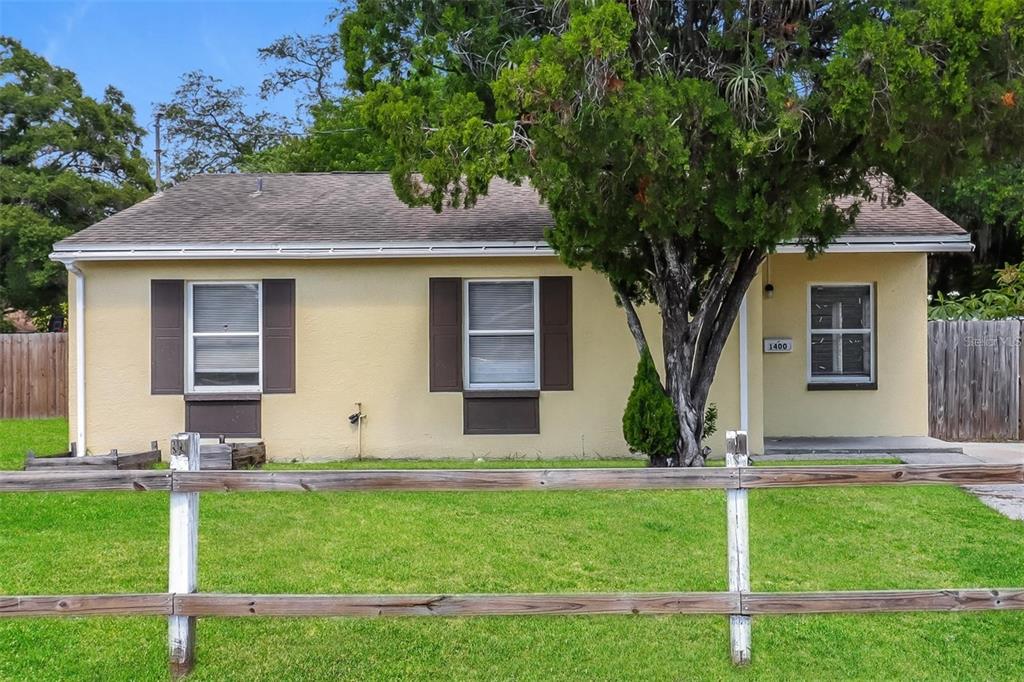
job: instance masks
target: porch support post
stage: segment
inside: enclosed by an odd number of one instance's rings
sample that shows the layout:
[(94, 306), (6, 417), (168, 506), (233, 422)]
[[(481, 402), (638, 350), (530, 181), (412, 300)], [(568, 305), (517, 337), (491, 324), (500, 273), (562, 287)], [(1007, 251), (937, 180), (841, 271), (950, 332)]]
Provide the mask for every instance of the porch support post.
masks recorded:
[[(170, 496), (169, 553), (169, 572), (168, 591), (171, 595), (197, 592), (198, 540), (198, 493), (184, 493), (171, 491)], [(191, 671), (194, 663), (196, 617), (172, 615), (168, 617), (170, 672), (173, 680), (183, 677)], [(171, 460), (170, 467), (172, 471), (198, 471), (200, 467), (200, 435), (196, 433), (178, 433), (171, 438)]]
[[(726, 491), (727, 501), (728, 585), (730, 592), (740, 592), (741, 608), (743, 597), (750, 591), (749, 562), (748, 490), (744, 489), (730, 489)], [(737, 665), (748, 665), (751, 660), (751, 619), (750, 615), (732, 614), (730, 618), (730, 646), (732, 662)], [(726, 467), (741, 468), (748, 465), (748, 455), (747, 432), (729, 431), (726, 440)]]

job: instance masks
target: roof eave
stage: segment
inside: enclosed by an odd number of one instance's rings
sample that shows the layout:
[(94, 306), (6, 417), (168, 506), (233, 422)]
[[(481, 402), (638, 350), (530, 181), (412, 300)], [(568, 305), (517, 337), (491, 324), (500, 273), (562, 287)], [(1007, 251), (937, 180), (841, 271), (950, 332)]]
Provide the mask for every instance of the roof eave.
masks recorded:
[[(333, 259), (414, 258), (447, 257), (549, 257), (557, 254), (545, 241), (520, 241), (516, 242), (391, 242), (369, 243), (307, 244), (302, 243), (256, 244), (227, 243), (223, 244), (99, 244), (65, 245), (58, 243), (49, 258), (58, 262), (99, 261), (198, 260)], [(844, 237), (826, 248), (826, 253), (854, 253), (971, 252), (974, 248), (968, 234), (960, 235), (928, 235), (908, 237)], [(798, 243), (785, 243), (777, 248), (776, 253), (803, 253), (806, 247)]]
[[(843, 237), (832, 243), (825, 249), (826, 253), (971, 253), (975, 248), (968, 233), (963, 234), (890, 236), (886, 235), (870, 236), (855, 236)], [(780, 245), (775, 253), (802, 253), (807, 250), (803, 244), (792, 242)]]
[(434, 257), (500, 257), (555, 256), (554, 250), (543, 241), (522, 241), (518, 242), (446, 242), (305, 244), (301, 243), (261, 244), (176, 244), (164, 245), (120, 244), (56, 245), (49, 258), (61, 262), (84, 261), (206, 260), (319, 259), (425, 258)]

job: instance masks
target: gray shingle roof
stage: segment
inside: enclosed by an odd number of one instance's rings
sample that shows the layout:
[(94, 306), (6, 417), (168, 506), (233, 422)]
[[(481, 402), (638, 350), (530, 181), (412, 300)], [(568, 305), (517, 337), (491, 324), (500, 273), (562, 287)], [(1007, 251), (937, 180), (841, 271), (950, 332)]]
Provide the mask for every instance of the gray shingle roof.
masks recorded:
[[(118, 213), (56, 244), (58, 250), (94, 245), (267, 244), (333, 244), (379, 242), (495, 242), (542, 241), (544, 229), (552, 224), (550, 215), (531, 188), (495, 180), (474, 209), (434, 212), (429, 208), (410, 208), (395, 197), (388, 174), (382, 173), (313, 173), (305, 174), (246, 174), (200, 175)], [(912, 193), (901, 207), (884, 207), (876, 202), (863, 204), (856, 226), (848, 236), (963, 235), (961, 228)], [(257, 179), (262, 178), (262, 191), (257, 193)]]

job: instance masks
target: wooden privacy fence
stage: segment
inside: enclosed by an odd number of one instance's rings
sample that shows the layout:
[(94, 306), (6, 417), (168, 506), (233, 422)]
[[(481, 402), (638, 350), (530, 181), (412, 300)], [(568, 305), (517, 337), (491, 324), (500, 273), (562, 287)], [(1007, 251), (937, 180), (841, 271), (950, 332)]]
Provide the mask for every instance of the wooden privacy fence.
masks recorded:
[[(171, 469), (71, 472), (0, 472), (0, 492), (57, 491), (169, 491), (170, 495), (169, 588), (167, 593), (94, 595), (0, 596), (0, 616), (158, 615), (168, 617), (171, 674), (184, 675), (193, 667), (196, 617), (327, 616), (369, 617), (392, 616), (458, 616), (632, 614), (714, 614), (730, 616), (731, 658), (739, 665), (750, 661), (750, 617), (783, 614), (1024, 609), (1024, 587), (1003, 588), (774, 593), (750, 592), (749, 574), (747, 490), (763, 488), (819, 486), (935, 484), (1024, 484), (1024, 465), (896, 465), (747, 467), (746, 434), (729, 432), (727, 467), (700, 469), (407, 470), (298, 471), (201, 471), (198, 433), (173, 436)], [(718, 489), (727, 491), (728, 555), (728, 592), (699, 592), (538, 594), (315, 595), (202, 593), (197, 590), (199, 493), (242, 491), (417, 491), (606, 490), (654, 490)]]
[(928, 322), (929, 432), (933, 437), (957, 441), (986, 440), (1012, 440), (1024, 438), (1024, 406), (1021, 371), (1024, 366), (1024, 322), (1017, 320), (1001, 320), (995, 321), (970, 320), (966, 321), (932, 321)]
[(0, 334), (0, 419), (59, 417), (67, 415), (67, 333), (21, 333), (15, 334)]

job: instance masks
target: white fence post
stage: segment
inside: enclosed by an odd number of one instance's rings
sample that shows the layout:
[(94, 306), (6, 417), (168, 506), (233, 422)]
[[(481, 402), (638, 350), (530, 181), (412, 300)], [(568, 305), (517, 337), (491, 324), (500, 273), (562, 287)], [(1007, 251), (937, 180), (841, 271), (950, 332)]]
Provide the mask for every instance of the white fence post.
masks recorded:
[[(728, 561), (728, 585), (730, 592), (741, 592), (741, 604), (744, 595), (750, 591), (749, 562), (748, 491), (744, 489), (731, 489), (727, 491)], [(731, 657), (734, 664), (742, 665), (749, 664), (751, 660), (751, 616), (735, 614), (730, 616), (730, 639)], [(747, 434), (743, 431), (729, 431), (726, 440), (726, 466), (740, 468), (748, 466), (748, 455)]]
[[(171, 491), (170, 496), (169, 550), (169, 571), (168, 592), (174, 595), (197, 592), (198, 543), (198, 493), (184, 493)], [(191, 671), (194, 663), (196, 617), (172, 615), (168, 617), (170, 668), (172, 678), (182, 678)], [(200, 467), (200, 437), (198, 433), (178, 433), (171, 438), (171, 460), (170, 467), (172, 471), (198, 471)]]

